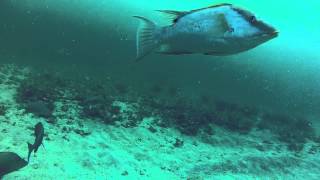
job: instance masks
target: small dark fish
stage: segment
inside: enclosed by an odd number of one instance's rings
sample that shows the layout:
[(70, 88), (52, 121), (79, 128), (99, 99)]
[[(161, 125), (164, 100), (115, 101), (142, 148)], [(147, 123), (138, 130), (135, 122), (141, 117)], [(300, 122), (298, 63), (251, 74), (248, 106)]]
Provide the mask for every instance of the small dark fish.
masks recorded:
[(35, 154), (36, 153), (38, 149), (41, 144), (43, 145), (42, 141), (43, 141), (44, 134), (44, 130), (43, 126), (41, 122), (40, 122), (35, 125), (34, 133), (35, 135), (35, 139), (34, 144), (32, 144), (28, 143), (28, 147), (29, 151), (28, 156), (28, 161), (29, 163), (30, 156), (33, 150)]
[(11, 152), (0, 152), (0, 179), (5, 175), (12, 172), (20, 169), (24, 167), (29, 163), (23, 159), (15, 153)]

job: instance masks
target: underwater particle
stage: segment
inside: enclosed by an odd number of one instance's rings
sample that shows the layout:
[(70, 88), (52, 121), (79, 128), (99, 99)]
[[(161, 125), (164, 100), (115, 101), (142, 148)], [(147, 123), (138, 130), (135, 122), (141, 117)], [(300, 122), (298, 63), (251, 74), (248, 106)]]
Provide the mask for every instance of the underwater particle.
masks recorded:
[(82, 130), (83, 129), (74, 129), (74, 132), (82, 136), (82, 137), (87, 136), (91, 134), (91, 132)]
[(30, 144), (28, 141), (28, 151), (29, 149), (28, 156), (28, 161), (29, 163), (30, 156), (32, 152), (33, 150), (35, 154), (40, 146), (41, 145), (43, 145), (44, 146), (42, 141), (43, 141), (44, 134), (44, 130), (43, 126), (41, 122), (40, 122), (36, 124), (34, 130), (35, 140), (33, 144)]
[(140, 169), (139, 174), (142, 176), (146, 175), (145, 174), (145, 169), (141, 170)]
[(175, 141), (176, 142), (172, 145), (177, 148), (178, 148), (183, 146), (184, 142), (184, 141), (178, 138), (176, 138)]
[(160, 127), (165, 128), (169, 127), (169, 123), (165, 120), (162, 118), (157, 118), (155, 122), (156, 125)]
[(34, 169), (38, 169), (39, 168), (39, 164), (32, 164), (32, 168)]
[(14, 171), (16, 171), (24, 167), (29, 163), (23, 159), (15, 153), (11, 152), (0, 152), (0, 178), (1, 180), (3, 176), (10, 173)]
[(51, 124), (56, 124), (57, 123), (57, 119), (52, 117), (49, 117), (45, 119), (46, 121), (47, 122)]
[(82, 166), (90, 169), (94, 169), (94, 167), (91, 161), (87, 159), (85, 160), (83, 160), (81, 164)]
[(157, 129), (152, 126), (150, 126), (149, 125), (148, 130), (153, 133), (157, 132)]
[(127, 176), (129, 174), (128, 171), (124, 171), (120, 174), (123, 176)]
[(164, 27), (160, 27), (146, 18), (139, 16), (133, 16), (141, 21), (137, 31), (136, 40), (137, 52), (136, 61), (141, 59), (153, 51), (163, 54), (177, 55), (198, 53), (208, 55), (221, 56), (235, 54), (249, 50), (278, 36), (278, 33), (276, 29), (261, 20), (257, 20), (254, 14), (244, 9), (225, 3), (189, 11), (157, 10), (160, 12), (170, 16), (173, 20), (171, 25)]

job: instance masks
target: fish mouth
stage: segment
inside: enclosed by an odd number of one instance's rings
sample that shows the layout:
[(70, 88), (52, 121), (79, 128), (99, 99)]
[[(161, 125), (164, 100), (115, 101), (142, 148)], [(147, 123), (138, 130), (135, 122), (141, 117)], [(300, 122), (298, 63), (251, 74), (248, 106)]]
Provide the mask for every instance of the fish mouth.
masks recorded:
[(265, 37), (270, 37), (274, 38), (278, 36), (279, 32), (275, 30), (275, 31), (263, 33), (262, 36)]
[(274, 31), (268, 34), (274, 37), (277, 37), (279, 33), (279, 32), (275, 30), (276, 31)]

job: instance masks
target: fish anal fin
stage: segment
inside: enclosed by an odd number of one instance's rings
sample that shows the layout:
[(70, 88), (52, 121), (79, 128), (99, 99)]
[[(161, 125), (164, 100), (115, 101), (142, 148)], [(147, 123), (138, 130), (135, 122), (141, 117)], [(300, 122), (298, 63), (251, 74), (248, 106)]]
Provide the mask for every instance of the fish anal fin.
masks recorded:
[(224, 56), (229, 55), (229, 54), (221, 52), (216, 51), (212, 51), (210, 52), (202, 53), (205, 55), (218, 56)]
[(169, 51), (167, 52), (159, 51), (155, 53), (170, 55), (179, 55), (190, 54), (194, 54), (192, 52), (182, 51)]

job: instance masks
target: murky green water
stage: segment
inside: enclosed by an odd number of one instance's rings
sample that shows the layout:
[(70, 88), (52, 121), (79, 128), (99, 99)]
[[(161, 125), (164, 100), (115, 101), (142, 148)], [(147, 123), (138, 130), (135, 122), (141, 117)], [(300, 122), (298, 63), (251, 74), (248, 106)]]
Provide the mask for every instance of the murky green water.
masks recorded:
[(165, 23), (164, 17), (152, 10), (161, 9), (188, 10), (211, 5), (217, 2), (207, 1), (161, 1), (157, 2), (137, 1), (88, 1), (84, 2), (72, 1), (46, 1), (36, 2), (29, 0), (22, 1), (1, 1), (1, 55), (9, 57), (13, 61), (20, 61), (25, 64), (36, 64), (44, 66), (55, 66), (61, 70), (75, 74), (89, 73), (101, 77), (109, 76), (119, 81), (134, 85), (143, 90), (155, 84), (160, 84), (164, 86), (175, 86), (192, 95), (204, 94), (224, 99), (233, 102), (249, 104), (271, 108), (275, 107), (283, 111), (307, 113), (319, 113), (320, 98), (319, 57), (320, 38), (319, 31), (319, 2), (315, 1), (304, 2), (294, 1), (283, 1), (279, 2), (261, 1), (254, 3), (247, 1), (227, 1), (252, 11), (259, 17), (275, 26), (280, 32), (279, 37), (251, 51), (227, 57), (210, 57), (194, 55), (190, 56), (174, 56), (150, 55), (142, 63), (132, 63), (135, 55), (135, 33), (138, 23), (135, 19), (131, 18), (133, 14), (147, 17), (161, 23)]
[[(85, 1), (67, 0), (0, 0), (0, 64), (11, 63), (29, 67), (54, 74), (62, 75), (68, 79), (110, 82), (120, 89), (124, 88), (139, 94), (151, 96), (155, 98), (171, 100), (173, 96), (180, 96), (193, 102), (208, 103), (208, 101), (220, 101), (257, 108), (264, 111), (306, 118), (313, 122), (314, 128), (319, 124), (320, 110), (320, 12), (320, 4), (319, 0), (299, 1), (271, 1), (263, 0), (259, 1), (239, 0), (230, 1), (188, 0), (138, 0), (134, 1), (124, 0), (90, 0)], [(136, 54), (136, 32), (139, 22), (131, 16), (136, 15), (146, 17), (163, 26), (167, 25), (167, 20), (159, 13), (153, 10), (164, 9), (186, 11), (224, 2), (230, 3), (249, 10), (258, 17), (276, 27), (279, 32), (278, 37), (249, 51), (234, 55), (221, 57), (198, 55), (187, 55), (171, 56), (152, 53), (139, 62), (134, 61)], [(83, 85), (83, 89), (90, 88)]]

